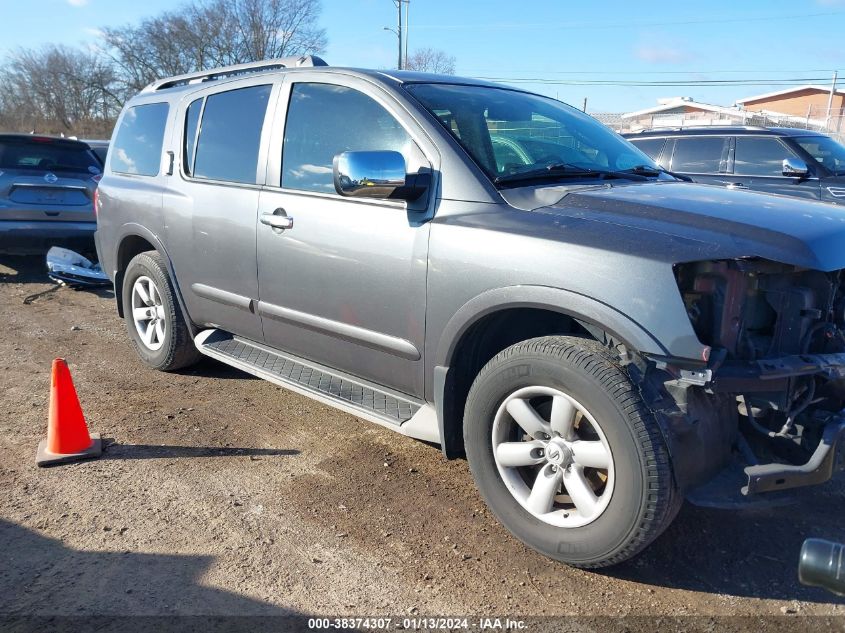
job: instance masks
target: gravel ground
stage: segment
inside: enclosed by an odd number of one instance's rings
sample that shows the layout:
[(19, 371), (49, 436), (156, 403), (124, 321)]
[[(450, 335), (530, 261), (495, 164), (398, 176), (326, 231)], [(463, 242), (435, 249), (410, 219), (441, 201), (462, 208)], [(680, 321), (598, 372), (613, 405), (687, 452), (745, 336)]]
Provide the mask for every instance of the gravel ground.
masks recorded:
[[(844, 615), (843, 602), (827, 593), (798, 585), (795, 572), (800, 543), (810, 535), (843, 540), (842, 483), (807, 490), (795, 507), (741, 513), (685, 506), (673, 526), (638, 559), (601, 573), (573, 569), (536, 554), (510, 536), (483, 505), (464, 461), (445, 461), (438, 448), (403, 437), (210, 360), (176, 374), (162, 374), (144, 368), (133, 354), (110, 292), (75, 291), (53, 285), (43, 273), (42, 259), (0, 258), (0, 386), (0, 488), (0, 615), (160, 615), (164, 614), (479, 615), (775, 615), (796, 621), (806, 615)], [(36, 445), (45, 433), (51, 359), (67, 358), (90, 428), (110, 441), (99, 460), (46, 469), (34, 466)]]

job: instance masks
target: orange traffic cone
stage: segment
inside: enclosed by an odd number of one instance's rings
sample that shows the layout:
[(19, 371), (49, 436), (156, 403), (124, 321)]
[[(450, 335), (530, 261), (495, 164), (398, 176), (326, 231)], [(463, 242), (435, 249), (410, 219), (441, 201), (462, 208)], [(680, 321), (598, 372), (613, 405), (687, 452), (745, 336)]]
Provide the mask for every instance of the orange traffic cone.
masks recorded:
[(102, 444), (99, 434), (89, 434), (81, 407), (76, 393), (68, 367), (64, 359), (54, 359), (52, 367), (52, 372), (47, 439), (39, 443), (36, 458), (36, 465), (43, 466), (79, 460), (99, 456), (102, 452)]

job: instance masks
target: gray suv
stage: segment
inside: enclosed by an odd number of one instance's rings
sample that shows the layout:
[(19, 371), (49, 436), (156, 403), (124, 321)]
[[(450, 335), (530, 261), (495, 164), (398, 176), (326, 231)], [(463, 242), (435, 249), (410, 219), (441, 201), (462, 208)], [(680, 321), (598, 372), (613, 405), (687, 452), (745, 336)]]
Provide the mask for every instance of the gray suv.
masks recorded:
[(166, 79), (150, 85), (126, 105), (118, 121), (100, 190), (96, 239), (103, 267), (113, 279), (119, 313), (143, 363), (164, 372), (188, 366), (203, 354), (406, 435), (440, 445), (447, 458), (465, 455), (483, 498), (512, 534), (548, 556), (585, 568), (618, 564), (642, 550), (670, 524), (686, 495), (732, 507), (828, 480), (840, 467), (845, 400), (845, 294), (843, 288), (845, 214), (823, 204), (684, 183), (664, 172), (638, 149), (588, 116), (555, 100), (494, 84), (448, 76), (326, 67), (316, 58), (278, 60)]
[(26, 253), (41, 252), (51, 245), (58, 244), (72, 247), (90, 254), (94, 249), (93, 235), (96, 228), (93, 200), (103, 165), (87, 144), (70, 139), (20, 134), (0, 134), (0, 252)]

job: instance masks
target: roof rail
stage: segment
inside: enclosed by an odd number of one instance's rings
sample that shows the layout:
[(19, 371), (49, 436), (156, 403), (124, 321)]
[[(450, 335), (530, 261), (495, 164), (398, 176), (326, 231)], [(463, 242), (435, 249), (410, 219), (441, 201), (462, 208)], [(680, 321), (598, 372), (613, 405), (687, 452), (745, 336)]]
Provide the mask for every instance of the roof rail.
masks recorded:
[(272, 71), (284, 68), (327, 66), (328, 64), (320, 57), (312, 55), (294, 56), (260, 61), (216, 68), (167, 78), (156, 81), (145, 87), (141, 92), (147, 93), (187, 84), (200, 83), (243, 74)]

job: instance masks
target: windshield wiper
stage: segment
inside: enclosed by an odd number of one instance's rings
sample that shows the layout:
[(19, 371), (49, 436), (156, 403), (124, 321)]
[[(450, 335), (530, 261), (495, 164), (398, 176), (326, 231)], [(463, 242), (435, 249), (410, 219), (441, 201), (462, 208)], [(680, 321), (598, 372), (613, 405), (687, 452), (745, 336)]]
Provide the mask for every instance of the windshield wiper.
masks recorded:
[(691, 182), (692, 180), (690, 177), (675, 173), (659, 166), (653, 167), (646, 165), (638, 165), (634, 167), (617, 173), (633, 173), (645, 176), (658, 176), (661, 172), (680, 180)]
[(579, 166), (565, 163), (556, 163), (537, 169), (499, 176), (492, 181), (496, 184), (556, 178), (571, 178), (584, 177), (632, 179), (639, 180), (645, 180), (647, 176), (634, 172), (623, 172), (608, 170), (583, 168)]

